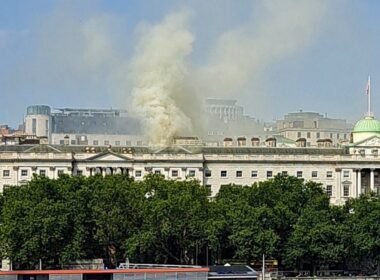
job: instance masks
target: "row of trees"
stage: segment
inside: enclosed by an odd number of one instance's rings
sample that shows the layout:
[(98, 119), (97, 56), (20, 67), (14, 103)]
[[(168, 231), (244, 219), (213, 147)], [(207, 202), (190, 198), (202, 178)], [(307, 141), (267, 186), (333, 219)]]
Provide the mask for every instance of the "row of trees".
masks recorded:
[(273, 179), (250, 186), (224, 185), (215, 198), (210, 199), (208, 189), (195, 180), (180, 181), (166, 180), (161, 175), (149, 175), (142, 181), (135, 181), (130, 177), (122, 175), (83, 177), (71, 177), (66, 175), (54, 180), (44, 177), (36, 177), (24, 186), (6, 188), (0, 198), (0, 254), (12, 260), (14, 268), (34, 268), (40, 259), (45, 267), (63, 265), (79, 259), (104, 258), (108, 266), (116, 266), (118, 261), (127, 257), (134, 262), (197, 264), (212, 264), (227, 259), (241, 260), (248, 263), (260, 259), (263, 253), (269, 258), (276, 259), (283, 268), (316, 270), (321, 267), (374, 269), (380, 262), (380, 198), (372, 194), (348, 201), (343, 207), (330, 206), (328, 197), (317, 183), (304, 181), (293, 177), (278, 176)]

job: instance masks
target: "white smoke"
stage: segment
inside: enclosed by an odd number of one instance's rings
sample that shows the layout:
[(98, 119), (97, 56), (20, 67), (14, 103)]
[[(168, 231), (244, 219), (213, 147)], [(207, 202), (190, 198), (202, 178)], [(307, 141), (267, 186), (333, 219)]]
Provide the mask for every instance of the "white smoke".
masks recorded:
[(209, 61), (199, 69), (199, 77), (202, 90), (216, 96), (225, 95), (223, 96), (240, 95), (242, 90), (249, 85), (251, 91), (256, 90), (262, 76), (269, 68), (273, 64), (286, 57), (304, 49), (316, 38), (327, 9), (325, 1), (314, 1), (294, 0), (290, 1), (278, 0), (268, 0), (259, 2), (262, 5), (257, 5), (252, 17), (246, 23), (220, 35), (215, 46), (211, 51)]
[(169, 15), (159, 24), (146, 27), (141, 37), (136, 50), (136, 54), (131, 64), (131, 74), (134, 87), (132, 91), (133, 97), (133, 107), (136, 113), (142, 120), (149, 142), (154, 145), (167, 145), (172, 141), (173, 137), (185, 134), (192, 131), (192, 124), (191, 120), (180, 107), (178, 102), (186, 89), (186, 81), (189, 70), (187, 64), (187, 58), (192, 50), (193, 36), (188, 29), (188, 15), (183, 12), (175, 14)]
[[(137, 114), (143, 121), (150, 143), (161, 145), (169, 144), (174, 136), (189, 133), (194, 133), (193, 127), (198, 127), (200, 122), (194, 125), (194, 116), (201, 113), (202, 103), (189, 105), (191, 101), (183, 102), (184, 96), (222, 97), (235, 98), (240, 95), (248, 86), (252, 92), (256, 101), (263, 102), (265, 98), (259, 96), (258, 90), (263, 76), (270, 66), (284, 58), (306, 48), (318, 34), (326, 9), (326, 2), (295, 0), (290, 1), (276, 0), (269, 0), (256, 3), (252, 16), (247, 22), (223, 33), (218, 37), (214, 46), (210, 48), (208, 59), (193, 70), (188, 68), (187, 58), (192, 51), (193, 37), (189, 31), (187, 14), (182, 13), (172, 14), (168, 16), (159, 24), (147, 27), (140, 39), (132, 65), (133, 87), (133, 106)], [(185, 85), (189, 84), (193, 86), (191, 92)], [(190, 114), (191, 110), (197, 113)]]

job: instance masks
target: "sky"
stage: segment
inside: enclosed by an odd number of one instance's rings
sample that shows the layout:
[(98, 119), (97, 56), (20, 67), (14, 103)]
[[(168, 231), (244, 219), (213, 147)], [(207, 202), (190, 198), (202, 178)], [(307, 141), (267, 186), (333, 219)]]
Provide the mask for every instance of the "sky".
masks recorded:
[[(270, 0), (266, 1), (230, 0), (128, 0), (82, 0), (78, 1), (32, 0), (0, 0), (0, 123), (16, 126), (21, 122), (28, 105), (45, 104), (53, 107), (96, 108), (117, 108), (135, 111), (137, 93), (148, 84), (153, 92), (158, 79), (170, 79), (169, 83), (162, 86), (176, 92), (165, 95), (165, 100), (173, 103), (175, 108), (191, 119), (193, 114), (187, 112), (202, 106), (202, 100), (207, 97), (236, 99), (245, 109), (245, 113), (261, 120), (269, 121), (282, 118), (286, 113), (301, 110), (319, 112), (335, 118), (344, 118), (353, 123), (367, 112), (365, 91), (368, 75), (371, 75), (372, 112), (380, 119), (380, 0)], [(180, 65), (180, 69), (167, 73), (168, 69), (161, 65)], [(168, 74), (150, 80), (149, 71)], [(187, 107), (180, 104), (186, 98), (192, 102)]]

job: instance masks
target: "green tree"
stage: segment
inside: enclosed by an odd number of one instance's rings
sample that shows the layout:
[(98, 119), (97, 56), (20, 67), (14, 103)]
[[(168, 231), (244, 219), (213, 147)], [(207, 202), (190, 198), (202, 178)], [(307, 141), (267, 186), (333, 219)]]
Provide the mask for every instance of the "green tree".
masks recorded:
[(127, 252), (127, 256), (135, 260), (142, 261), (149, 261), (166, 263), (171, 262), (185, 264), (194, 263), (197, 258), (197, 254), (204, 246), (206, 242), (205, 233), (205, 225), (207, 220), (208, 210), (208, 199), (209, 191), (196, 180), (177, 181), (173, 180), (165, 180), (163, 176), (159, 175), (148, 175), (143, 182), (139, 183), (146, 193), (145, 197), (144, 220), (141, 229), (126, 241), (125, 245)]
[(101, 251), (101, 257), (106, 258), (108, 266), (113, 267), (117, 266), (117, 260), (123, 258), (125, 254), (124, 252), (123, 245), (127, 239), (137, 231), (141, 226), (143, 219), (143, 211), (144, 190), (128, 176), (122, 175), (113, 175), (111, 176), (97, 176), (89, 177), (89, 184), (93, 190), (93, 199), (91, 203), (91, 210), (93, 214), (95, 223), (93, 231), (94, 237)]
[(296, 224), (285, 247), (286, 255), (285, 261), (290, 265), (305, 268), (309, 268), (314, 276), (317, 268), (323, 265), (328, 266), (334, 265), (340, 263), (345, 259), (347, 252), (345, 240), (347, 228), (342, 220), (343, 215), (341, 207), (330, 207), (327, 205), (324, 207), (316, 207), (316, 205), (312, 205), (303, 210)]
[(380, 275), (380, 240), (379, 236), (380, 232), (380, 226), (379, 222), (380, 218), (380, 196), (373, 194), (362, 195), (360, 198), (350, 200), (345, 206), (345, 208), (348, 213), (347, 226), (350, 230), (351, 240), (349, 244), (350, 260), (360, 264), (363, 270), (371, 272), (377, 271), (377, 274)]

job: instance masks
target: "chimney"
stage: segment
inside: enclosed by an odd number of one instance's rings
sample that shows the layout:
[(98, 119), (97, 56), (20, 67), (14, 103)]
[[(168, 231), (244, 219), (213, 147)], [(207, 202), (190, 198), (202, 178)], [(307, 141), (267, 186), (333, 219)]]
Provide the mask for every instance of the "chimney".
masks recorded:
[(69, 145), (69, 136), (67, 135), (65, 136), (64, 137), (64, 145)]
[(223, 142), (223, 146), (226, 147), (232, 147), (233, 143), (233, 139), (231, 138), (224, 138)]
[(238, 137), (237, 140), (239, 148), (240, 147), (246, 146), (246, 138), (244, 137)]
[(252, 146), (254, 147), (258, 147), (260, 144), (260, 139), (256, 137), (252, 137), (251, 140)]
[(304, 138), (300, 138), (296, 140), (296, 146), (299, 147), (306, 147), (306, 139)]
[(320, 148), (324, 148), (331, 147), (332, 145), (332, 140), (330, 139), (320, 139), (318, 140), (317, 141), (317, 146)]
[(276, 139), (273, 137), (266, 139), (266, 146), (269, 147), (276, 147)]

